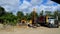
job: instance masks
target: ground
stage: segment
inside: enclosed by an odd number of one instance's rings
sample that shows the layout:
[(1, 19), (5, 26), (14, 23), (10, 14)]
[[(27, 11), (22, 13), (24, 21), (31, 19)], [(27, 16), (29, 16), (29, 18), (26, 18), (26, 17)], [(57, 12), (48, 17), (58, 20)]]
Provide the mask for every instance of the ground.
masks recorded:
[(60, 27), (58, 28), (52, 28), (42, 27), (42, 26), (37, 28), (33, 28), (21, 27), (14, 27), (10, 30), (11, 29), (7, 30), (9, 29), (0, 30), (0, 34), (60, 34)]

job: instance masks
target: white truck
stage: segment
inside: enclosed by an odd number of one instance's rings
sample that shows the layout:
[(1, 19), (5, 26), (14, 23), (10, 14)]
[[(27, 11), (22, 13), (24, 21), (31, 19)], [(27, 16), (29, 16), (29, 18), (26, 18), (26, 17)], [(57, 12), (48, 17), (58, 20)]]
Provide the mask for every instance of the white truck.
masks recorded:
[(57, 19), (51, 17), (49, 18), (48, 19), (48, 24), (49, 22), (48, 27), (52, 28), (51, 27), (55, 28), (59, 28), (59, 24)]

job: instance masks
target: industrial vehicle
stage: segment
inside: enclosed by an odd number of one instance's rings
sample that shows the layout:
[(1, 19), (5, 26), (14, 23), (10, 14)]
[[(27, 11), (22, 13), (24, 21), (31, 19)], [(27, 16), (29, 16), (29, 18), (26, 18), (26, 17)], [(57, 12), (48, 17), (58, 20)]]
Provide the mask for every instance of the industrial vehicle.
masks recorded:
[(31, 21), (32, 21), (29, 26), (31, 25), (33, 27), (42, 26), (46, 26), (50, 28), (58, 28), (59, 26), (58, 20), (58, 16), (55, 18), (51, 16), (47, 15), (49, 14), (43, 15), (39, 15), (41, 16), (36, 17), (36, 13), (34, 8), (33, 12)]
[(41, 16), (37, 19), (37, 23), (43, 26), (46, 26), (50, 28), (58, 28), (59, 26), (58, 20), (56, 18), (48, 16)]

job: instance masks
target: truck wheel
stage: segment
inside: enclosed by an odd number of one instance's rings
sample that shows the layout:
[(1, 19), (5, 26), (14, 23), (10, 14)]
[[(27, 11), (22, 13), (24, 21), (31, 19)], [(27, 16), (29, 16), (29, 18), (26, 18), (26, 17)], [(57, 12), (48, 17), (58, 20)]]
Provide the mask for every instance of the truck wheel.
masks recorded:
[(37, 27), (40, 27), (40, 24), (36, 24)]
[(59, 24), (56, 24), (55, 27), (58, 28), (59, 28)]
[(32, 25), (34, 26), (31, 27), (36, 28), (37, 26)]
[(28, 24), (29, 27), (32, 27), (32, 24)]
[(56, 28), (59, 28), (59, 26), (58, 24)]
[(47, 26), (50, 28), (52, 28), (52, 25), (50, 24)]
[(60, 27), (60, 22), (59, 25)]

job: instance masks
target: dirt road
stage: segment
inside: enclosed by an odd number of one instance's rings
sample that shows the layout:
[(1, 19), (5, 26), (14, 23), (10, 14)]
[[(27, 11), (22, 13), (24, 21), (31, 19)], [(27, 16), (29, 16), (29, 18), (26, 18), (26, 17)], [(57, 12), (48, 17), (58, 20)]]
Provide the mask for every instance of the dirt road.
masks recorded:
[(11, 31), (4, 30), (0, 30), (0, 34), (60, 34), (60, 28), (50, 28), (44, 27), (32, 28), (15, 28), (17, 27), (13, 28), (13, 30)]

